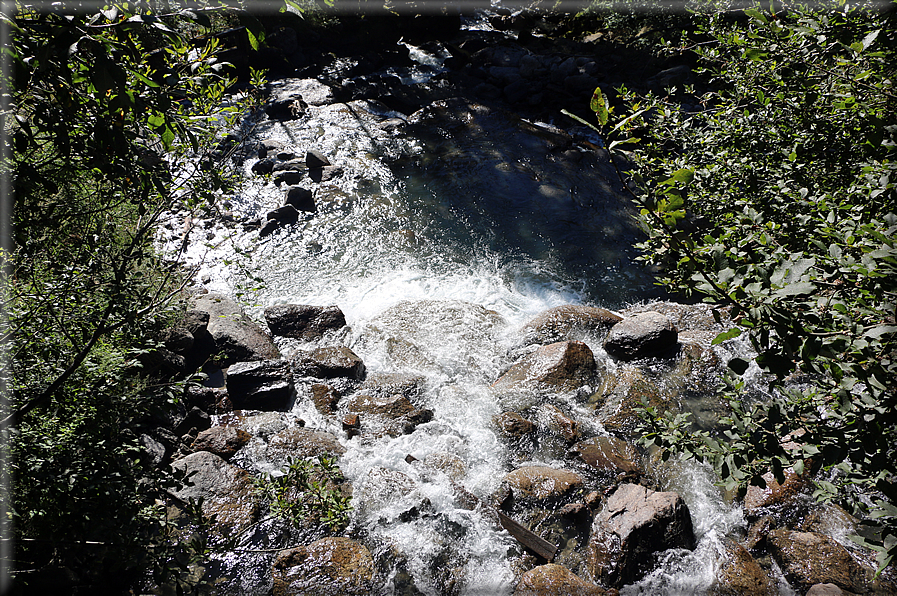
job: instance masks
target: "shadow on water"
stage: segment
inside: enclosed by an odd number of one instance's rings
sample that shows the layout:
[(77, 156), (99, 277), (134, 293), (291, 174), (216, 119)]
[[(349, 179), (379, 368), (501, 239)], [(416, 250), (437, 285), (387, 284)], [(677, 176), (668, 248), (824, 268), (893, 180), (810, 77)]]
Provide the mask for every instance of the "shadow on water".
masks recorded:
[(533, 124), (503, 110), (456, 99), (437, 102), (411, 116), (404, 134), (420, 143), (422, 151), (400, 167), (400, 173), (410, 194), (439, 222), (435, 229), (445, 236), (437, 241), (456, 244), (464, 255), (478, 243), (501, 259), (549, 263), (555, 274), (570, 280), (582, 280), (587, 298), (605, 304), (618, 304), (660, 295), (651, 276), (635, 259), (640, 252), (633, 245), (644, 238), (632, 219), (636, 209), (626, 197), (617, 192), (620, 182), (612, 165), (600, 152), (577, 145), (569, 134), (552, 126)]

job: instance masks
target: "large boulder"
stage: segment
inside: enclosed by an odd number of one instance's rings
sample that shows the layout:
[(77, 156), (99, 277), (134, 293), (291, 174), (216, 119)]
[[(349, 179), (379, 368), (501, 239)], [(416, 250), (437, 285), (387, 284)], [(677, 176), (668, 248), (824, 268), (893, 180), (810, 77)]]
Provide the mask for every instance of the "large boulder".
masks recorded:
[(616, 324), (609, 333), (604, 343), (605, 350), (611, 355), (622, 360), (631, 360), (637, 358), (659, 355), (672, 351), (678, 344), (678, 332), (672, 321), (666, 316), (660, 313), (652, 312), (645, 312), (630, 317)]
[[(280, 355), (270, 336), (245, 314), (241, 306), (229, 298), (215, 294), (207, 294), (195, 298), (193, 310), (208, 313), (207, 330), (215, 342), (209, 355), (218, 366), (225, 367), (237, 362), (280, 358)], [(197, 340), (196, 333), (192, 333)]]
[(332, 537), (319, 540), (308, 545), (282, 551), (276, 557), (272, 566), (274, 596), (326, 596), (334, 595), (349, 596), (370, 594), (373, 587), (374, 563), (372, 555), (365, 546), (349, 538), (341, 537)]
[(574, 305), (563, 305), (546, 310), (524, 325), (520, 331), (526, 344), (538, 343), (543, 344), (567, 340), (581, 340), (590, 335), (604, 333), (623, 318), (603, 308)]
[(520, 390), (571, 391), (577, 389), (590, 381), (596, 370), (596, 365), (592, 351), (585, 343), (578, 341), (564, 341), (540, 347), (534, 352), (526, 356), (513, 366), (492, 385), (497, 391)]
[(356, 380), (364, 379), (365, 369), (363, 361), (350, 348), (343, 346), (330, 346), (307, 351), (301, 351), (294, 355), (293, 360), (294, 369), (298, 375), (325, 379), (344, 378)]
[(260, 361), (238, 362), (228, 368), (226, 382), (229, 398), (235, 409), (243, 409), (269, 411), (284, 411), (289, 407), (294, 391), (294, 386), (290, 364), (285, 360), (264, 360)]
[(271, 306), (265, 309), (264, 314), (268, 327), (273, 335), (300, 339), (308, 341), (321, 338), (326, 331), (338, 330), (346, 325), (345, 316), (338, 306), (317, 306), (293, 304)]
[(608, 594), (606, 590), (577, 576), (564, 566), (550, 563), (533, 568), (523, 574), (513, 592), (513, 596), (601, 596)]
[(535, 424), (522, 416), (519, 413), (507, 411), (493, 417), (493, 422), (501, 433), (507, 438), (511, 440), (518, 440), (532, 434), (535, 430)]
[(667, 409), (674, 405), (661, 391), (657, 384), (645, 376), (639, 369), (621, 367), (614, 373), (606, 377), (596, 393), (588, 400), (596, 405), (596, 415), (607, 431), (629, 438), (634, 437), (641, 420), (638, 409), (644, 407), (643, 399), (650, 405)]
[(172, 468), (190, 476), (191, 486), (183, 486), (171, 491), (173, 496), (185, 503), (190, 499), (198, 502), (202, 499), (202, 513), (208, 517), (215, 516), (216, 520), (213, 531), (223, 536), (233, 536), (248, 528), (255, 522), (259, 512), (250, 475), (245, 471), (233, 466), (219, 456), (207, 451), (199, 451), (174, 462)]
[(844, 590), (856, 593), (866, 593), (863, 569), (846, 548), (828, 536), (813, 532), (798, 532), (787, 530), (770, 530), (766, 539), (769, 550), (782, 569), (787, 579), (802, 591), (806, 591), (815, 584), (833, 584)]
[(672, 548), (682, 548), (693, 549), (695, 545), (692, 523), (688, 508), (684, 501), (678, 494), (671, 492), (656, 492), (636, 484), (623, 484), (608, 499), (603, 509), (594, 518), (588, 545), (586, 565), (591, 577), (604, 585), (618, 588), (638, 580), (653, 567), (655, 553)]
[(753, 518), (759, 517), (766, 509), (788, 509), (803, 506), (801, 496), (806, 494), (812, 486), (808, 479), (797, 475), (790, 467), (784, 471), (783, 483), (779, 483), (771, 472), (767, 472), (762, 476), (767, 486), (761, 487), (753, 485), (749, 486), (745, 495), (744, 502), (746, 513)]
[(568, 470), (558, 469), (543, 465), (534, 465), (520, 467), (505, 476), (503, 483), (509, 487), (515, 500), (536, 501), (555, 501), (572, 494), (578, 489), (582, 488), (584, 483), (583, 478), (578, 474)]

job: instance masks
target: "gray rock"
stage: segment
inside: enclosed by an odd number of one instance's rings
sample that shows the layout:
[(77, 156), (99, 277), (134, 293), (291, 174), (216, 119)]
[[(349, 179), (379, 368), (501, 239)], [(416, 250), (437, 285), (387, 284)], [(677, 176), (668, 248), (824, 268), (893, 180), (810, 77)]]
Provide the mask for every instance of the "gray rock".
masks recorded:
[(206, 294), (195, 299), (193, 307), (195, 310), (207, 312), (209, 316), (208, 330), (214, 341), (214, 351), (209, 354), (216, 365), (226, 367), (236, 362), (279, 358), (280, 354), (270, 337), (253, 321), (245, 315), (240, 305), (226, 297), (215, 294)]
[(282, 184), (285, 184), (289, 186), (297, 184), (301, 181), (303, 174), (301, 171), (291, 170), (285, 170), (281, 171), (278, 171), (274, 176), (272, 180), (276, 187)]
[(235, 409), (245, 409), (269, 411), (285, 411), (289, 406), (294, 390), (291, 368), (287, 360), (262, 360), (264, 361), (238, 362), (228, 368), (226, 381), (229, 398)]
[(276, 153), (283, 147), (283, 143), (274, 139), (266, 139), (258, 142), (258, 157), (261, 159), (267, 158), (269, 153)]
[(305, 161), (308, 168), (319, 168), (331, 165), (331, 163), (327, 157), (321, 152), (317, 150), (307, 150)]
[(324, 455), (332, 457), (342, 456), (346, 451), (335, 435), (324, 431), (302, 427), (289, 427), (275, 434), (269, 441), (265, 448), (265, 459), (278, 467), (286, 466), (290, 457), (297, 458), (312, 458)]
[(640, 476), (643, 472), (638, 462), (638, 454), (633, 445), (615, 437), (594, 437), (575, 444), (571, 452), (586, 464), (600, 473), (613, 476), (620, 475), (633, 475)]
[(176, 326), (165, 330), (160, 338), (167, 349), (177, 354), (183, 355), (189, 351), (193, 346), (194, 338), (193, 334), (185, 327), (181, 326)]
[(608, 592), (600, 587), (579, 577), (562, 565), (550, 563), (533, 568), (522, 575), (514, 591), (512, 596), (604, 596)]
[(312, 191), (298, 186), (291, 186), (286, 193), (285, 204), (293, 206), (297, 210), (301, 212), (314, 212), (317, 210)]
[(264, 237), (268, 236), (278, 229), (282, 227), (280, 222), (276, 220), (270, 219), (265, 222), (265, 224), (259, 229), (259, 237)]
[(216, 516), (216, 522), (212, 530), (221, 536), (232, 536), (244, 530), (254, 523), (258, 515), (258, 506), (253, 491), (252, 483), (248, 473), (231, 465), (222, 458), (207, 451), (199, 451), (174, 462), (172, 468), (190, 475), (192, 486), (183, 486), (170, 492), (173, 496), (186, 503), (191, 498), (198, 502), (202, 498), (202, 513), (207, 516)]
[(671, 492), (655, 492), (636, 484), (623, 484), (608, 499), (603, 509), (593, 520), (588, 546), (586, 566), (592, 578), (606, 586), (618, 588), (638, 580), (652, 567), (654, 554), (672, 548), (694, 549), (695, 543), (692, 524), (687, 505), (678, 494)]
[(729, 539), (724, 542), (725, 554), (714, 584), (708, 592), (709, 596), (767, 596), (775, 593), (773, 586), (766, 572), (743, 546)]
[(311, 351), (301, 351), (294, 356), (293, 362), (295, 371), (300, 375), (324, 379), (337, 378), (344, 378), (360, 380), (364, 377), (365, 369), (363, 361), (350, 349), (344, 346), (334, 346), (315, 349)]
[(285, 205), (267, 213), (267, 219), (277, 221), (280, 225), (298, 222), (299, 212), (291, 205)]
[(344, 172), (343, 168), (339, 166), (334, 166), (330, 165), (317, 168), (308, 169), (309, 178), (316, 183), (320, 183), (329, 181), (342, 175)]
[(502, 484), (509, 486), (516, 500), (537, 501), (541, 502), (558, 500), (564, 497), (572, 495), (575, 490), (583, 487), (584, 481), (580, 475), (572, 471), (559, 469), (543, 465), (530, 465), (521, 467), (507, 474), (503, 480)]
[(663, 314), (654, 312), (647, 312), (638, 314), (623, 320), (613, 327), (604, 343), (604, 348), (609, 354), (622, 360), (631, 360), (636, 358), (659, 355), (673, 350), (678, 344), (678, 332), (671, 320)]
[(319, 306), (292, 304), (270, 306), (264, 310), (264, 316), (271, 333), (276, 336), (289, 337), (308, 341), (322, 338), (325, 332), (338, 330), (346, 326), (345, 316), (338, 306)]
[(251, 166), (251, 171), (255, 174), (260, 175), (264, 175), (272, 173), (276, 160), (272, 158), (263, 158), (258, 161)]
[(289, 171), (302, 170), (306, 169), (306, 165), (303, 159), (290, 159), (283, 161), (276, 161), (271, 171), (275, 173)]

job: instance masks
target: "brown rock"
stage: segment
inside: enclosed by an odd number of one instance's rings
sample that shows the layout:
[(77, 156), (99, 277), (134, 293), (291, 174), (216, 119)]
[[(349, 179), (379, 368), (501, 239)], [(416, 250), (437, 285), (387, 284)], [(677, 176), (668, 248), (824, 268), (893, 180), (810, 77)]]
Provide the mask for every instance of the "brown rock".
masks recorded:
[(493, 421), (502, 433), (507, 437), (511, 439), (519, 439), (532, 433), (535, 429), (535, 425), (531, 422), (515, 412), (504, 412), (493, 417)]
[(635, 448), (629, 443), (615, 437), (594, 437), (577, 443), (573, 446), (572, 453), (578, 457), (585, 463), (596, 470), (610, 475), (627, 474), (640, 476), (644, 473), (641, 467), (637, 462), (638, 454)]
[(806, 596), (856, 596), (854, 593), (846, 591), (833, 584), (815, 584), (807, 591)]
[(569, 495), (575, 490), (583, 486), (583, 480), (581, 476), (572, 471), (557, 469), (546, 466), (524, 466), (506, 475), (504, 481), (511, 489), (516, 498), (532, 499), (540, 501), (553, 500)]
[(340, 392), (332, 386), (324, 384), (316, 383), (311, 386), (312, 400), (317, 410), (323, 414), (333, 414), (337, 409), (337, 405), (341, 397)]
[(590, 401), (597, 404), (597, 416), (602, 422), (606, 430), (628, 437), (633, 435), (641, 420), (638, 409), (643, 407), (643, 398), (650, 406), (659, 407), (671, 405), (664, 400), (657, 385), (648, 379), (637, 369), (622, 369), (607, 378)]
[(535, 568), (523, 574), (514, 591), (512, 596), (603, 596), (608, 593), (603, 589), (579, 577), (565, 567), (555, 564), (547, 564)]
[(336, 378), (346, 378), (359, 380), (363, 378), (365, 373), (365, 367), (363, 362), (350, 348), (343, 346), (322, 347), (311, 351), (304, 351), (296, 354), (293, 361), (296, 372), (302, 376), (309, 376), (323, 379)]
[(807, 590), (815, 584), (833, 584), (844, 590), (861, 593), (866, 591), (861, 567), (844, 547), (828, 536), (812, 532), (797, 532), (786, 530), (771, 530), (767, 537), (767, 543), (772, 554), (779, 564), (788, 580), (802, 590)]
[(536, 410), (536, 418), (540, 426), (551, 433), (560, 437), (568, 443), (574, 443), (580, 436), (580, 430), (578, 422), (564, 414), (561, 410), (552, 404), (544, 404)]
[(773, 474), (768, 472), (762, 476), (766, 483), (766, 488), (750, 485), (745, 495), (744, 506), (748, 515), (757, 515), (760, 509), (769, 507), (793, 504), (798, 497), (812, 486), (808, 481), (794, 473), (793, 469), (789, 468), (785, 470), (784, 484), (779, 484), (775, 479)]
[(531, 354), (526, 356), (493, 384), (494, 388), (500, 391), (505, 390), (524, 389), (562, 391), (572, 391), (587, 383), (596, 371), (596, 364), (591, 350), (585, 343), (578, 341), (566, 341), (543, 346)]
[(605, 309), (574, 305), (562, 305), (542, 312), (535, 318), (524, 325), (520, 331), (524, 338), (525, 343), (530, 344), (534, 343), (545, 344), (567, 340), (580, 340), (589, 333), (605, 332), (623, 318)]
[(272, 568), (274, 582), (273, 591), (274, 596), (313, 596), (338, 595), (350, 596), (370, 594), (373, 587), (374, 567), (373, 557), (365, 546), (348, 538), (336, 537), (321, 539), (309, 545), (279, 552), (273, 563)]
[(276, 433), (270, 440), (265, 449), (266, 457), (273, 462), (282, 462), (284, 465), (289, 457), (300, 458), (316, 457), (322, 455), (333, 457), (343, 455), (346, 450), (340, 443), (336, 436), (329, 432), (302, 427), (288, 427)]
[(593, 520), (585, 565), (591, 576), (605, 585), (617, 588), (640, 579), (648, 569), (653, 554), (671, 548), (694, 548), (695, 542), (691, 520), (687, 505), (678, 494), (671, 492), (656, 492), (636, 484), (623, 484), (608, 499), (604, 507)]
[(243, 430), (228, 426), (216, 426), (207, 430), (200, 432), (192, 444), (192, 448), (197, 451), (207, 451), (219, 456), (226, 460), (228, 460), (251, 439), (251, 435)]
[(745, 548), (731, 540), (727, 540), (725, 544), (726, 551), (725, 558), (717, 575), (716, 581), (709, 591), (709, 596), (773, 596), (777, 593), (767, 574)]
[(656, 312), (647, 312), (635, 315), (620, 322), (613, 327), (604, 343), (605, 350), (613, 356), (622, 360), (628, 360), (667, 353), (677, 346), (678, 339), (678, 332), (672, 321), (664, 315)]

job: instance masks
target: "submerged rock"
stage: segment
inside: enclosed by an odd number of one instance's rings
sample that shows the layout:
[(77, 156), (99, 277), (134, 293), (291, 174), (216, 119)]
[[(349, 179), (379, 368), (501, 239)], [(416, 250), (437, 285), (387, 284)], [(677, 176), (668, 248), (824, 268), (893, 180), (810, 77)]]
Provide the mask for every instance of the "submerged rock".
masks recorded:
[(773, 589), (773, 585), (767, 574), (763, 569), (745, 548), (734, 541), (726, 540), (724, 557), (715, 581), (708, 593), (712, 596), (770, 596), (776, 593)]
[(584, 485), (583, 479), (578, 473), (542, 465), (533, 465), (519, 468), (506, 475), (503, 481), (510, 487), (515, 500), (528, 500), (543, 501), (556, 500), (569, 495)]
[(607, 594), (606, 590), (581, 578), (565, 567), (560, 565), (549, 563), (530, 570), (522, 575), (514, 591), (512, 596), (603, 596)]
[(600, 473), (612, 476), (629, 476), (640, 477), (644, 472), (638, 461), (638, 453), (633, 445), (615, 437), (594, 437), (575, 444), (572, 449), (572, 453), (582, 460), (586, 464)]
[(690, 514), (687, 506), (681, 496), (672, 492), (656, 492), (636, 484), (623, 484), (609, 497), (604, 507), (593, 520), (589, 542), (586, 565), (591, 577), (607, 586), (620, 587), (638, 580), (654, 566), (654, 554), (672, 548), (694, 549), (695, 541)]
[(589, 334), (603, 334), (623, 318), (605, 309), (599, 308), (575, 305), (562, 305), (542, 312), (535, 318), (524, 325), (520, 331), (525, 344), (539, 343), (544, 344), (566, 340), (581, 340)]
[(363, 545), (349, 538), (339, 537), (321, 539), (308, 545), (279, 552), (272, 565), (274, 596), (319, 596), (328, 595), (363, 596), (371, 593), (374, 570), (374, 562), (370, 551)]
[(524, 357), (493, 384), (493, 388), (499, 391), (516, 390), (527, 390), (572, 391), (584, 385), (590, 381), (596, 369), (596, 364), (591, 350), (585, 343), (578, 341), (564, 341), (541, 347), (534, 352)]

